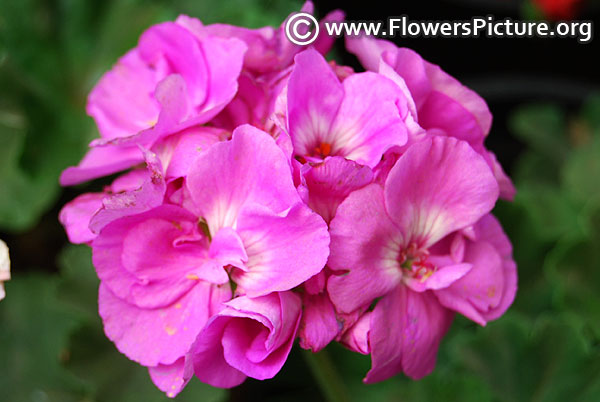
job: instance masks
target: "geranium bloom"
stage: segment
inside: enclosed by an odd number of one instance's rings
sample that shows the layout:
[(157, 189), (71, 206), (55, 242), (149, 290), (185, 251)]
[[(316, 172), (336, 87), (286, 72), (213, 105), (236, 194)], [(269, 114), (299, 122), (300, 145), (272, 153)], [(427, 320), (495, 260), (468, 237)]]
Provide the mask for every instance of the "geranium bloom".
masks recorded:
[(5, 293), (3, 282), (10, 280), (10, 266), (9, 251), (7, 245), (0, 239), (0, 300), (4, 299)]
[(418, 132), (417, 136), (409, 139), (410, 143), (432, 135), (450, 136), (466, 141), (485, 158), (497, 178), (502, 198), (513, 199), (515, 192), (514, 186), (497, 161), (494, 154), (485, 149), (484, 141), (489, 132), (492, 121), (492, 116), (485, 101), (476, 93), (445, 72), (438, 66), (428, 62), (411, 49), (396, 47), (393, 43), (368, 37), (350, 38), (346, 40), (348, 50), (357, 56), (363, 65), (369, 70), (382, 72), (387, 75), (391, 74), (387, 70), (391, 67), (394, 73), (398, 74), (406, 85), (416, 106), (415, 119), (426, 132)]
[[(180, 16), (176, 22), (195, 34), (200, 39), (209, 36), (228, 38), (236, 38), (244, 42), (247, 46), (242, 69), (238, 81), (238, 90), (236, 95), (220, 114), (210, 122), (216, 126), (232, 130), (239, 125), (248, 123), (269, 132), (272, 126), (271, 117), (276, 97), (281, 91), (291, 71), (290, 67), (293, 63), (294, 56), (305, 48), (289, 41), (285, 35), (285, 20), (280, 27), (274, 28), (269, 26), (256, 29), (252, 29), (224, 24), (203, 25), (200, 20), (186, 16)], [(323, 54), (327, 54), (336, 39), (326, 35), (324, 25), (327, 21), (341, 21), (345, 17), (342, 11), (334, 10), (321, 20), (321, 33), (311, 47)], [(307, 1), (300, 11), (312, 14), (314, 10), (313, 2)]]
[(89, 96), (87, 111), (95, 119), (102, 138), (92, 142), (92, 148), (77, 167), (65, 169), (61, 177), (61, 184), (69, 185), (123, 170), (144, 160), (137, 146), (138, 144), (150, 149), (164, 137), (195, 125), (206, 123), (217, 114), (231, 101), (237, 90), (237, 82), (246, 48), (243, 42), (234, 38), (205, 37), (200, 40), (184, 27), (176, 23), (166, 22), (152, 27), (142, 34), (137, 47), (126, 54), (111, 71), (105, 74)]
[(276, 375), (284, 364), (293, 344), (301, 315), (301, 301), (299, 296), (291, 292), (276, 292), (262, 297), (250, 298), (244, 296), (236, 298), (225, 304), (223, 309), (211, 319), (199, 335), (190, 352), (188, 363), (197, 377), (204, 382), (215, 386), (227, 388), (239, 385), (248, 376), (258, 379), (268, 379)]
[[(194, 375), (210, 385), (233, 388), (248, 378), (273, 378), (283, 366), (297, 336), (301, 347), (318, 352), (335, 339), (358, 353), (371, 354), (373, 366), (365, 381), (380, 381), (402, 371), (416, 379), (432, 371), (438, 346), (456, 311), (482, 325), (500, 316), (514, 300), (517, 274), (510, 243), (490, 212), (500, 194), (510, 199), (515, 189), (484, 144), (492, 119), (484, 99), (415, 53), (384, 41), (365, 38), (348, 39), (347, 46), (370, 71), (360, 72), (324, 59), (334, 40), (322, 34), (308, 49), (288, 42), (282, 27), (251, 29), (220, 24), (204, 25), (197, 19), (181, 15), (176, 21), (154, 25), (143, 34), (138, 45), (105, 74), (89, 96), (87, 112), (95, 119), (101, 134), (79, 166), (64, 170), (60, 183), (68, 185), (129, 169), (99, 193), (84, 194), (66, 205), (59, 215), (71, 242), (91, 245), (94, 265), (100, 279), (99, 308), (106, 334), (124, 355), (148, 368), (154, 384), (173, 398)], [(323, 21), (341, 20), (344, 14), (334, 10)], [(312, 13), (313, 5), (308, 1), (301, 11)]]
[[(508, 304), (498, 302), (500, 297), (512, 301), (515, 283), (511, 278), (506, 280), (501, 258), (495, 253), (496, 260), (490, 259), (490, 254), (479, 256), (479, 252), (493, 252), (478, 243), (451, 253), (446, 238), (454, 232), (470, 228), (490, 211), (498, 198), (498, 184), (484, 159), (465, 142), (447, 137), (433, 137), (410, 146), (391, 170), (383, 187), (375, 183), (354, 192), (341, 204), (330, 226), (332, 239), (331, 252), (328, 264), (334, 270), (349, 272), (344, 275), (331, 277), (327, 285), (331, 299), (339, 311), (348, 313), (365, 306), (380, 298), (368, 320), (368, 331), (365, 320), (358, 322), (359, 328), (345, 341), (364, 351), (367, 347), (372, 357), (372, 368), (365, 378), (366, 382), (381, 381), (401, 371), (413, 378), (421, 378), (433, 369), (439, 343), (451, 323), (454, 309), (484, 321), (483, 315), (471, 313), (474, 306), (486, 314), (490, 307), (502, 305), (498, 310), (504, 310)], [(489, 278), (477, 286), (479, 277), (489, 274)], [(462, 278), (466, 282), (454, 288), (449, 287)], [(441, 301), (436, 292), (442, 290), (446, 292)], [(360, 333), (368, 337), (368, 341), (360, 341)], [(485, 297), (481, 302), (476, 302), (476, 296)], [(473, 270), (473, 278), (466, 277)]]
[[(91, 242), (106, 221), (115, 219), (114, 214), (132, 214), (155, 207), (161, 204), (168, 188), (174, 191), (179, 187), (176, 179), (187, 176), (188, 169), (195, 158), (213, 144), (227, 138), (229, 134), (223, 130), (209, 127), (193, 127), (171, 136), (161, 142), (154, 153), (143, 149), (139, 150), (140, 154), (146, 160), (147, 168), (135, 169), (120, 176), (100, 193), (87, 193), (80, 196), (65, 205), (60, 212), (59, 219), (65, 228), (70, 241), (75, 244)], [(131, 208), (133, 204), (137, 204), (135, 208)]]
[(341, 82), (322, 56), (314, 50), (307, 50), (296, 56), (294, 68), (289, 80), (286, 93), (286, 130), (291, 139), (294, 156), (302, 160), (312, 162), (320, 162), (329, 156), (340, 156), (370, 167), (376, 166), (387, 149), (396, 145), (404, 145), (407, 140), (407, 130), (404, 120), (408, 113), (407, 100), (393, 81), (377, 73), (367, 72), (350, 75)]
[(92, 242), (94, 264), (102, 283), (99, 298), (99, 307), (107, 335), (128, 357), (150, 368), (152, 377), (160, 388), (171, 394), (177, 393), (185, 384), (183, 377), (183, 358), (209, 318), (218, 312), (222, 303), (233, 296), (230, 281), (236, 285), (236, 294), (257, 297), (294, 288), (321, 270), (328, 256), (329, 237), (323, 220), (302, 203), (294, 187), (287, 159), (270, 136), (250, 126), (242, 126), (235, 131), (231, 140), (215, 144), (197, 158), (189, 169), (185, 188), (190, 195), (184, 207), (167, 204), (133, 214), (126, 213), (128, 208), (135, 208), (139, 205), (122, 204), (120, 208), (105, 210), (113, 220), (100, 224), (100, 233)]
[[(177, 23), (185, 27), (199, 38), (210, 36), (226, 38), (236, 38), (241, 40), (249, 47), (244, 58), (244, 70), (256, 77), (272, 73), (278, 73), (291, 65), (296, 54), (305, 48), (295, 44), (288, 40), (285, 34), (285, 21), (277, 28), (268, 26), (257, 29), (253, 29), (225, 24), (219, 24), (203, 25), (200, 20), (186, 16), (181, 16), (177, 19)], [(320, 21), (321, 33), (310, 46), (323, 54), (327, 53), (332, 46), (335, 38), (325, 34), (324, 23), (332, 21), (343, 21), (344, 13), (339, 10), (334, 10), (328, 14)], [(314, 14), (314, 4), (310, 1), (306, 1), (299, 12)]]

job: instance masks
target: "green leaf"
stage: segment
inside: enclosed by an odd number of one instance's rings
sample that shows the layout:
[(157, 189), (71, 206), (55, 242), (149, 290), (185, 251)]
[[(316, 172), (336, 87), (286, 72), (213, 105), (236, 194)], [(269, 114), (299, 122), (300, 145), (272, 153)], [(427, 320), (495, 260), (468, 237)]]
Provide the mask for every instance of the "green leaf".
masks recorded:
[(586, 232), (586, 228), (579, 219), (580, 210), (571, 201), (567, 196), (556, 187), (540, 183), (530, 182), (522, 182), (518, 184), (518, 190), (515, 199), (515, 203), (524, 208), (532, 224), (538, 238), (545, 240), (555, 240), (567, 234), (574, 236), (583, 236)]
[(4, 401), (19, 402), (45, 400), (54, 402), (75, 401), (85, 388), (83, 382), (67, 371), (64, 366), (71, 356), (68, 342), (70, 333), (80, 324), (80, 317), (57, 300), (58, 278), (54, 275), (37, 274), (28, 276), (14, 276), (12, 280), (6, 284), (7, 298), (0, 303), (0, 357), (0, 400)]
[(548, 255), (544, 268), (548, 275), (556, 285), (554, 301), (558, 309), (579, 315), (591, 330), (595, 339), (600, 341), (600, 272), (597, 267), (600, 260), (600, 251), (597, 240), (582, 240), (566, 238), (558, 242)]
[(588, 98), (584, 104), (582, 111), (582, 116), (589, 125), (592, 130), (594, 130), (596, 136), (600, 136), (600, 94), (597, 93), (592, 95)]
[(296, 0), (272, 1), (274, 0), (231, 0), (227, 2), (215, 2), (211, 3), (192, 0), (175, 0), (174, 5), (171, 9), (200, 19), (204, 23), (208, 24), (215, 23), (224, 23), (237, 25), (252, 28), (257, 28), (265, 26), (280, 26), (289, 13), (301, 10), (303, 2)]
[(568, 144), (565, 135), (565, 120), (563, 111), (556, 106), (539, 104), (541, 105), (530, 105), (519, 108), (511, 117), (509, 121), (509, 125), (516, 136), (520, 139), (527, 143), (527, 145), (544, 156), (552, 159), (555, 163), (559, 163), (563, 160), (568, 149)]
[(61, 300), (70, 306), (75, 310), (79, 311), (88, 318), (88, 322), (97, 323), (98, 311), (98, 307), (97, 302), (99, 281), (92, 263), (92, 257), (91, 248), (85, 245), (67, 245), (61, 252), (58, 258), (58, 263), (60, 267), (61, 279), (59, 287)]
[(525, 318), (509, 312), (503, 318), (480, 329), (471, 337), (466, 336), (456, 340), (454, 347), (455, 358), (487, 382), (492, 390), (495, 401), (531, 401), (542, 402), (577, 401), (582, 399), (587, 392), (591, 392), (589, 386), (594, 381), (594, 374), (586, 371), (594, 363), (597, 356), (586, 339), (581, 321), (569, 316), (543, 316), (533, 323)]
[(591, 204), (600, 205), (600, 136), (598, 136), (589, 143), (584, 146), (578, 147), (571, 152), (563, 170), (563, 181), (565, 190), (576, 200), (583, 204)]

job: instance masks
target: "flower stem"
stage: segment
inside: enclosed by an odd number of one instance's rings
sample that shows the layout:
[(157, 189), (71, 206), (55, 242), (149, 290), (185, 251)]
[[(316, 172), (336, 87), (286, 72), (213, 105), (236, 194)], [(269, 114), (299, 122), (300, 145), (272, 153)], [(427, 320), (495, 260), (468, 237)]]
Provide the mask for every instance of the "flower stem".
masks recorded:
[(306, 350), (302, 350), (303, 356), (320, 388), (325, 397), (328, 402), (351, 402), (350, 398), (346, 388), (341, 378), (329, 356), (325, 350), (315, 353)]

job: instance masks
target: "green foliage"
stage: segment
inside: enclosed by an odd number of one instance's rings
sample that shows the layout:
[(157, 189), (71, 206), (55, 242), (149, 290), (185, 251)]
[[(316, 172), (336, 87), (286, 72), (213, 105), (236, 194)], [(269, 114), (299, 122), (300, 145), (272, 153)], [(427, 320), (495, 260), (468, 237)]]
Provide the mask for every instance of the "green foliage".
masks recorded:
[(57, 300), (58, 277), (38, 274), (30, 276), (17, 277), (6, 286), (9, 297), (0, 304), (0, 357), (0, 373), (0, 400), (19, 402), (44, 400), (57, 401), (77, 401), (76, 395), (83, 389), (84, 385), (74, 374), (66, 370), (63, 363), (69, 358), (69, 334), (79, 325), (79, 317)]

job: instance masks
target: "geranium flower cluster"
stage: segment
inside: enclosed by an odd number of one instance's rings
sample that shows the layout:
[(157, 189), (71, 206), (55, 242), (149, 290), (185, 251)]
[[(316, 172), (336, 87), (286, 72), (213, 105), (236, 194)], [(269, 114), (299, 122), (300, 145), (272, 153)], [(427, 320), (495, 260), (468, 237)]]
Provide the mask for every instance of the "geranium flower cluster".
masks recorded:
[[(301, 347), (316, 352), (334, 340), (359, 353), (371, 354), (372, 366), (364, 381), (380, 381), (401, 372), (415, 379), (432, 372), (439, 344), (457, 312), (482, 325), (502, 315), (515, 297), (516, 267), (511, 255), (511, 244), (490, 212), (499, 196), (510, 199), (515, 189), (484, 144), (492, 118), (484, 100), (414, 52), (374, 38), (347, 38), (346, 45), (368, 71), (360, 72), (324, 59), (334, 40), (323, 35), (310, 47), (295, 46), (285, 38), (283, 28), (248, 29), (225, 25), (203, 25), (199, 20), (182, 15), (174, 22), (159, 23), (143, 33), (137, 45), (103, 76), (89, 96), (87, 111), (96, 121), (100, 135), (78, 166), (64, 170), (60, 183), (70, 185), (123, 171), (102, 193), (83, 194), (65, 206), (59, 216), (72, 242), (90, 244), (99, 281), (99, 310), (106, 334), (127, 357), (148, 368), (153, 382), (170, 397), (176, 395), (193, 376), (216, 387), (234, 387), (249, 377), (266, 380), (279, 373), (297, 337)], [(332, 12), (324, 20), (342, 20), (342, 12)], [(302, 11), (313, 12), (309, 2)]]

